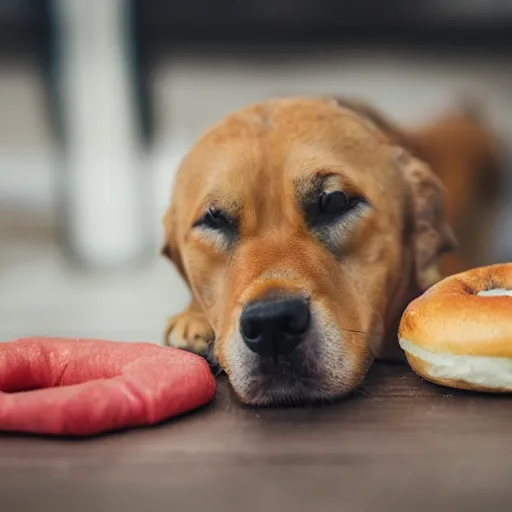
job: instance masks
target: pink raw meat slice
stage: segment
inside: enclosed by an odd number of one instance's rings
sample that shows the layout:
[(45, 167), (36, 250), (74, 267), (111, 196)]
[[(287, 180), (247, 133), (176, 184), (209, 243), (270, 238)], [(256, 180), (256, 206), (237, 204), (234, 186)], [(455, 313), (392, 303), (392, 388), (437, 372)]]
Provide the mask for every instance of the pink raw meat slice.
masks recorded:
[(0, 344), (0, 430), (59, 435), (90, 435), (122, 428), (154, 424), (206, 404), (213, 399), (215, 392), (215, 380), (206, 361), (196, 355), (180, 350), (147, 343), (134, 343), (84, 339), (28, 338)]

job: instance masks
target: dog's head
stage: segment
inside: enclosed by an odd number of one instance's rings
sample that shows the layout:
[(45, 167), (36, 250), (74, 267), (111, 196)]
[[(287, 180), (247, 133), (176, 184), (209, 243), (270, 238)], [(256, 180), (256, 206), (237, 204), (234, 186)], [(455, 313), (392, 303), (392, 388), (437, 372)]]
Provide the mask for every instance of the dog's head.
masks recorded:
[(395, 321), (409, 295), (423, 289), (437, 279), (436, 260), (451, 244), (451, 236), (443, 216), (442, 186), (426, 165), (401, 148), (366, 116), (331, 99), (294, 98), (267, 101), (233, 113), (204, 135), (187, 155), (178, 170), (172, 202), (164, 218), (166, 238), (165, 249), (201, 303), (216, 334), (215, 352), (237, 395), (244, 403), (261, 405), (331, 399), (345, 394), (360, 384), (373, 358), (381, 351), (386, 328)]

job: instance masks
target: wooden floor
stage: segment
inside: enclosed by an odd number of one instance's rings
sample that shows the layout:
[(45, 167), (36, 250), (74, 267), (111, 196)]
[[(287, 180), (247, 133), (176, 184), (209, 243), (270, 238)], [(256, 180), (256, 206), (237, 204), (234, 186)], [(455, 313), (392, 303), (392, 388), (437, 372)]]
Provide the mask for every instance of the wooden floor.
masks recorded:
[[(191, 511), (212, 512), (393, 511), (512, 511), (512, 398), (457, 393), (425, 383), (402, 366), (375, 366), (364, 386), (365, 392), (334, 406), (304, 409), (254, 410), (242, 407), (234, 400), (224, 379), (220, 382), (217, 400), (207, 408), (155, 428), (130, 431), (83, 441), (58, 440), (15, 436), (0, 436), (0, 512), (112, 512)], [(0, 235), (0, 341), (31, 335), (88, 337), (159, 342), (167, 314), (177, 312), (187, 303), (187, 290), (163, 260), (149, 269), (112, 276), (82, 274), (71, 271), (53, 246), (43, 240), (10, 238)]]
[(512, 511), (512, 401), (505, 397), (458, 393), (428, 384), (401, 366), (376, 365), (368, 378), (363, 392), (336, 405), (302, 409), (254, 410), (240, 406), (232, 395), (224, 378), (220, 380), (218, 396), (209, 407), (154, 428), (134, 430), (82, 441), (13, 436), (0, 436), (0, 510), (4, 512), (161, 511), (294, 511), (499, 511)]

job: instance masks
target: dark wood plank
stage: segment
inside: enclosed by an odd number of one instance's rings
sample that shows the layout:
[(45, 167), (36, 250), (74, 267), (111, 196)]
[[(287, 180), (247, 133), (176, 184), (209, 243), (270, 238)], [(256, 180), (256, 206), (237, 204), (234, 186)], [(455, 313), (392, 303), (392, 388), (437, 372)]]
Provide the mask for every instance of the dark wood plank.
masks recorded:
[(68, 440), (6, 435), (0, 438), (0, 508), (1, 512), (82, 511), (220, 510), (225, 511), (320, 511), (483, 510), (487, 511), (512, 510), (512, 401), (507, 397), (456, 392), (426, 383), (402, 366), (376, 365), (368, 377), (362, 392), (336, 405), (310, 408), (256, 410), (240, 406), (230, 391), (225, 379), (220, 379), (218, 396), (214, 403), (204, 409), (154, 428), (134, 430), (88, 440)]

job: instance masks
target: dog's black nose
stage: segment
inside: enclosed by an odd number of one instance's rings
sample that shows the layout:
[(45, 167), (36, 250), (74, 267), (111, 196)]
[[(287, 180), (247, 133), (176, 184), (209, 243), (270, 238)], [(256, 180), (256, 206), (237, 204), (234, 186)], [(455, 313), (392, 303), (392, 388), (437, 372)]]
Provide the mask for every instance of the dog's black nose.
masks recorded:
[(246, 306), (241, 315), (240, 322), (240, 331), (245, 343), (250, 350), (263, 356), (274, 356), (280, 354), (285, 355), (291, 353), (304, 337), (309, 327), (310, 321), (310, 315), (308, 303), (304, 300), (295, 298), (291, 299), (265, 300), (254, 302)]

